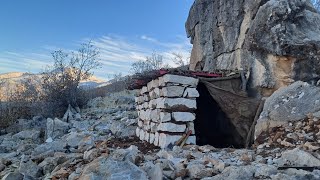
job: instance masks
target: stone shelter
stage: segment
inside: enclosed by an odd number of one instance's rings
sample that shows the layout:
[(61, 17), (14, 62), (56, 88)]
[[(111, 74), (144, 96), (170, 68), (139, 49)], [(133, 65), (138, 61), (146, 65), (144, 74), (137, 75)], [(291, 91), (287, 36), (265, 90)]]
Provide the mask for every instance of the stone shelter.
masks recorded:
[(245, 87), (246, 85), (240, 73), (235, 72), (227, 73), (203, 73), (188, 71), (178, 71), (161, 70), (155, 73), (135, 79), (136, 84), (132, 87), (139, 90), (135, 99), (139, 118), (136, 134), (141, 140), (146, 141), (162, 148), (166, 148), (175, 145), (193, 144), (204, 145), (208, 144), (217, 147), (244, 147), (260, 102), (260, 100), (253, 97), (249, 97)]

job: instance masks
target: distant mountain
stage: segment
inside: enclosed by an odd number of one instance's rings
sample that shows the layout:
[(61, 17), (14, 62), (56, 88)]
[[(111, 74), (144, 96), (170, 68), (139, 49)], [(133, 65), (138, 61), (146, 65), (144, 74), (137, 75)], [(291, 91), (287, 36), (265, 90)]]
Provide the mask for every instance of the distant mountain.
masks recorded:
[(18, 72), (12, 72), (10, 73), (6, 73), (0, 74), (0, 79), (2, 79), (15, 78), (19, 77), (24, 76), (22, 75), (26, 73)]
[(9, 72), (11, 73), (6, 73), (0, 74), (0, 80), (8, 80), (19, 81), (29, 77), (31, 77), (35, 75), (30, 73), (16, 72)]
[[(41, 74), (37, 74), (18, 72), (12, 72), (10, 73), (6, 73), (0, 74), (0, 100), (4, 101), (11, 95), (9, 94), (14, 94), (20, 91), (24, 91), (23, 84), (30, 84), (35, 86), (41, 93), (41, 88), (40, 84), (42, 83), (42, 76)], [(87, 90), (92, 89), (94, 89), (106, 86), (111, 83), (107, 82), (94, 76), (93, 76), (88, 79), (89, 80), (82, 81), (80, 82), (79, 87), (80, 87)]]
[(84, 81), (81, 81), (79, 85), (80, 87), (85, 88), (90, 88), (88, 89), (102, 87), (107, 85), (111, 83), (108, 82), (103, 80), (98, 78), (99, 77), (93, 76), (90, 77), (90, 78)]

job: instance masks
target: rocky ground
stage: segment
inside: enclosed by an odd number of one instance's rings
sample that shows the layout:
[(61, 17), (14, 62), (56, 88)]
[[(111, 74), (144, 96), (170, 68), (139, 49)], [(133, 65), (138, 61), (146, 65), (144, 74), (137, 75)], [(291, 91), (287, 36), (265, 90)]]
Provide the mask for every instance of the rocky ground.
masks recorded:
[(66, 123), (66, 118), (60, 119), (45, 119), (41, 117), (35, 117), (31, 120), (18, 120), (16, 124), (1, 132), (0, 141), (0, 177), (5, 180), (34, 179), (90, 179), (94, 180), (107, 179), (119, 180), (126, 179), (204, 179), (208, 180), (215, 179), (320, 179), (320, 157), (317, 143), (309, 143), (293, 133), (293, 129), (302, 129), (297, 132), (308, 134), (312, 130), (314, 136), (310, 137), (314, 142), (319, 132), (318, 119), (311, 116), (303, 121), (291, 124), (292, 128), (277, 127), (267, 135), (263, 136), (266, 132), (262, 133), (253, 149), (238, 149), (228, 148), (220, 149), (209, 146), (190, 145), (182, 147), (175, 146), (171, 149), (161, 149), (140, 141), (134, 136), (137, 125), (137, 116), (134, 104), (133, 92), (126, 91), (114, 94), (104, 98), (97, 98), (91, 101), (86, 109), (82, 110), (81, 117), (75, 116)]

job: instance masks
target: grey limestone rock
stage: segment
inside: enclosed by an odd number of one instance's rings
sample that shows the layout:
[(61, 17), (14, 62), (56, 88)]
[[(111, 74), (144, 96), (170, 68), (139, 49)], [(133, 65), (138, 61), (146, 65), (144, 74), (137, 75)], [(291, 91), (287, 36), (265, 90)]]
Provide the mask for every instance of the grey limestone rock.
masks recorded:
[(119, 161), (110, 159), (103, 157), (101, 157), (96, 159), (84, 167), (84, 168), (81, 174), (80, 179), (84, 179), (92, 177), (96, 177), (91, 179), (103, 179), (118, 180), (123, 179), (142, 180), (146, 180), (148, 179), (146, 173), (132, 163), (128, 161)]
[[(251, 86), (269, 89), (276, 89), (289, 84), (296, 80), (301, 80), (311, 82), (316, 82), (320, 77), (320, 16), (309, 1), (293, 0), (245, 0), (241, 1), (237, 0), (196, 0), (191, 8), (188, 19), (186, 23), (186, 30), (193, 46), (190, 65), (190, 70), (204, 71), (227, 70), (243, 69), (251, 72)], [(271, 92), (262, 92), (263, 95), (270, 95)]]
[(50, 137), (54, 139), (62, 136), (66, 134), (68, 133), (66, 132), (70, 129), (70, 125), (67, 123), (62, 121), (57, 118), (53, 119), (49, 118), (47, 120), (47, 126), (46, 135), (48, 139)]
[(19, 173), (12, 172), (7, 174), (1, 179), (4, 180), (23, 180), (24, 177), (23, 174)]
[(273, 93), (266, 101), (262, 112), (257, 122), (255, 133), (256, 138), (262, 132), (279, 125), (286, 125), (291, 122), (302, 120), (307, 117), (308, 113), (317, 113), (320, 109), (320, 88), (316, 86), (309, 84), (305, 82), (297, 81), (289, 86), (281, 88)]

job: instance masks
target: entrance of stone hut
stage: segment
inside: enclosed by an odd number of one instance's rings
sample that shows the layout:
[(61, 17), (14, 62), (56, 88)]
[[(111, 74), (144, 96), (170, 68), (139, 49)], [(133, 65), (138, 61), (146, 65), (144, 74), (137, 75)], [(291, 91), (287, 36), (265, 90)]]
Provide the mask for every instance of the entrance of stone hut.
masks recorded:
[(204, 83), (199, 82), (197, 89), (200, 95), (197, 99), (197, 105), (195, 125), (196, 143), (199, 145), (211, 145), (218, 148), (223, 148), (230, 147), (239, 148), (243, 147), (243, 145), (240, 134), (237, 131), (235, 126), (231, 122), (227, 115), (213, 98)]

